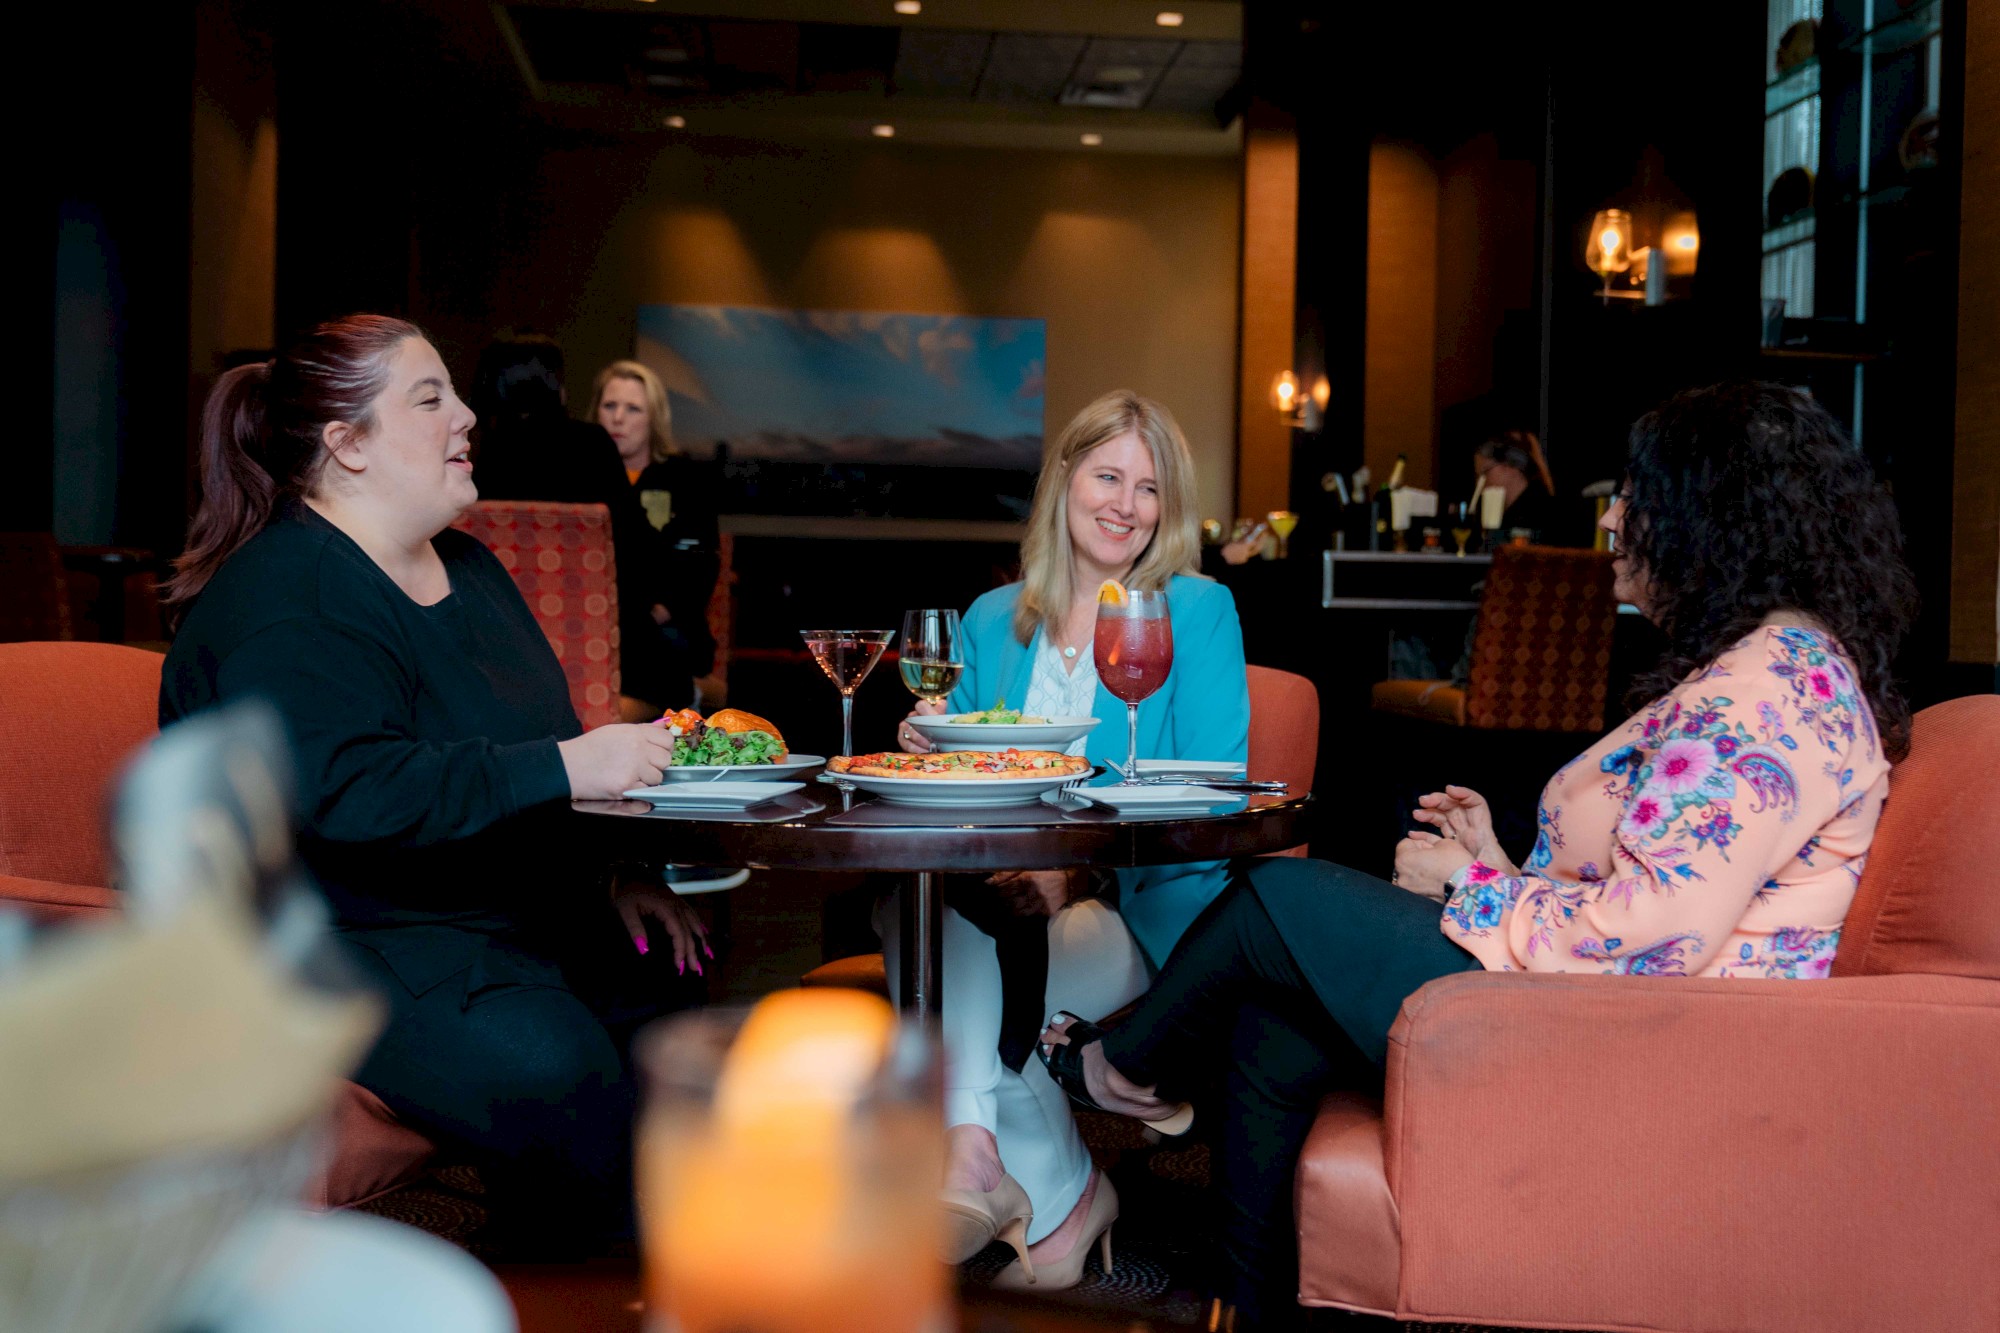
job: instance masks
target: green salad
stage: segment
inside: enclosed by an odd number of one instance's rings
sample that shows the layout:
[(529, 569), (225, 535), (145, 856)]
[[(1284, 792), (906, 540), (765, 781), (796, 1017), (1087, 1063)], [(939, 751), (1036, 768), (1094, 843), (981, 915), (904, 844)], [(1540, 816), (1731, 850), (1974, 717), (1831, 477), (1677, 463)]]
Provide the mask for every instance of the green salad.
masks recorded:
[(777, 738), (764, 731), (732, 733), (717, 728), (703, 727), (697, 736), (680, 735), (674, 740), (673, 766), (715, 766), (748, 765), (774, 762), (786, 752)]
[(1018, 710), (1008, 708), (1003, 698), (998, 698), (994, 708), (981, 712), (957, 715), (949, 720), (961, 723), (985, 725), (1044, 724), (1048, 721), (1043, 717), (1025, 715)]

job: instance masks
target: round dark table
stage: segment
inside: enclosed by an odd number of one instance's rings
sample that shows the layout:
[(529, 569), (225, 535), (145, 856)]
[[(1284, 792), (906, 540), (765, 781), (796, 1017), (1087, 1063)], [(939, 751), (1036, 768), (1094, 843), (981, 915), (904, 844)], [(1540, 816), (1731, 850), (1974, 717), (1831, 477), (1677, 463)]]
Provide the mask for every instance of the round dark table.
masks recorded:
[(641, 801), (572, 802), (573, 808), (595, 824), (588, 835), (614, 857), (773, 869), (908, 872), (909, 878), (899, 897), (902, 933), (900, 995), (905, 1009), (935, 1015), (940, 1009), (942, 898), (935, 885), (936, 873), (1071, 868), (1118, 868), (1230, 859), (1282, 850), (1307, 841), (1304, 824), (1312, 796), (1252, 796), (1244, 810), (1231, 814), (1177, 818), (1125, 819), (1099, 807), (1075, 803), (941, 810), (894, 805), (830, 784), (808, 781), (805, 788), (742, 812), (662, 812)]

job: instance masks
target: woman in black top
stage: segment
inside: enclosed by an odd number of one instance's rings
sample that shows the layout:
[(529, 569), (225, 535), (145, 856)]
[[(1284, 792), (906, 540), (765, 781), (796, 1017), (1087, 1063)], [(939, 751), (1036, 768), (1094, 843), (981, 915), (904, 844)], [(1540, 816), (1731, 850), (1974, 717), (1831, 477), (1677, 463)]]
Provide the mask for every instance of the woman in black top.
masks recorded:
[(678, 594), (665, 586), (669, 571), (663, 567), (657, 537), (622, 466), (617, 447), (601, 426), (569, 417), (564, 398), (565, 359), (558, 343), (539, 335), (509, 332), (496, 336), (481, 353), (476, 369), (471, 404), (479, 418), (474, 456), (481, 499), (602, 504), (608, 509), (612, 532), (618, 596), (620, 693), (653, 705), (654, 715), (692, 703), (688, 671), (663, 645), (651, 609)]
[(649, 526), (656, 533), (653, 558), (660, 573), (661, 600), (651, 611), (667, 659), (690, 678), (705, 677), (713, 668), (716, 644), (707, 624), (707, 609), (719, 572), (719, 542), (715, 495), (717, 483), (713, 464), (683, 455), (673, 444), (670, 406), (663, 383), (650, 368), (637, 361), (619, 360), (600, 370), (593, 387), (592, 417), (611, 436)]
[(1509, 430), (1483, 441), (1474, 452), (1475, 473), (1486, 489), (1499, 489), (1507, 502), (1500, 529), (1503, 535), (1517, 528), (1535, 533), (1534, 540), (1548, 545), (1567, 535), (1556, 531), (1560, 524), (1552, 478), (1537, 436), (1527, 430)]
[(690, 1000), (704, 947), (697, 919), (654, 878), (593, 873), (590, 850), (573, 842), (565, 802), (657, 782), (672, 750), (663, 728), (619, 724), (581, 733), (558, 663), (509, 575), (482, 545), (447, 526), (477, 498), (466, 438), (474, 423), (434, 349), (411, 324), (357, 315), (322, 327), (269, 363), (229, 371), (210, 395), (203, 418), (203, 499), (167, 596), (181, 622), (164, 670), (159, 714), (163, 727), (210, 706), (255, 696), (277, 708), (294, 748), (301, 783), (300, 856), (322, 886), (350, 955), (388, 999), (392, 1018), (357, 1079), (418, 1128), (475, 1152), (501, 1177), (500, 1198), (534, 1195), (520, 1212), (553, 1235), (597, 1236), (629, 1227), (632, 1093), (624, 1042), (637, 1021)]

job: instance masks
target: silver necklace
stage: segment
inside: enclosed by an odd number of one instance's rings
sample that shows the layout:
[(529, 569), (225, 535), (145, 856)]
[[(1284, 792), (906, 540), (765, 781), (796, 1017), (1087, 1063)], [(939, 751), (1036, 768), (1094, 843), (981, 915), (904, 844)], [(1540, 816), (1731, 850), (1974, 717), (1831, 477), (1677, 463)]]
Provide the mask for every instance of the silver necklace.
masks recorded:
[[(1066, 644), (1058, 640), (1054, 640), (1055, 644), (1060, 650), (1063, 657), (1067, 660), (1074, 660), (1078, 653), (1078, 648), (1073, 645)], [(1063, 627), (1066, 635), (1068, 626), (1066, 622)]]

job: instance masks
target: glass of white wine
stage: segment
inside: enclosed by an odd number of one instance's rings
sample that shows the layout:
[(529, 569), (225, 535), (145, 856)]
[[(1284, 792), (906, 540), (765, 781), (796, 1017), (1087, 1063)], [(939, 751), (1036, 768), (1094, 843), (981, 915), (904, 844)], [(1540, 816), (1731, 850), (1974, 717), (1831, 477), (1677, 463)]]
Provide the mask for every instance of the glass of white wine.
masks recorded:
[(920, 699), (940, 704), (954, 689), (964, 669), (963, 639), (959, 614), (954, 608), (910, 610), (905, 615), (898, 666), (902, 682)]

